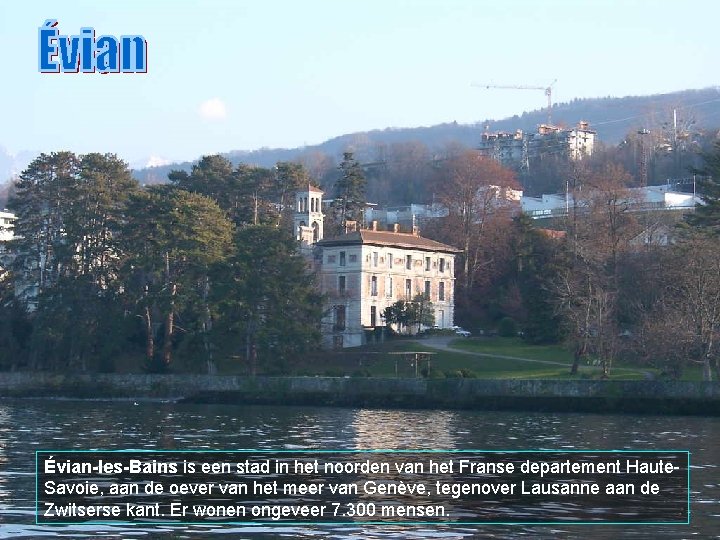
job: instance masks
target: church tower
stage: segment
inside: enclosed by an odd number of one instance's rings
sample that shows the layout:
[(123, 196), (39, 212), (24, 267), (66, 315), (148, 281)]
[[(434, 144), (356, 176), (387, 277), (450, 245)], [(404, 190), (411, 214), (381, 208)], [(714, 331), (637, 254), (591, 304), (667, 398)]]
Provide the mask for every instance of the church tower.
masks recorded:
[(295, 202), (294, 227), (294, 236), (304, 244), (313, 244), (323, 239), (323, 226), (322, 199), (323, 191), (316, 187), (309, 185), (304, 189), (296, 192)]

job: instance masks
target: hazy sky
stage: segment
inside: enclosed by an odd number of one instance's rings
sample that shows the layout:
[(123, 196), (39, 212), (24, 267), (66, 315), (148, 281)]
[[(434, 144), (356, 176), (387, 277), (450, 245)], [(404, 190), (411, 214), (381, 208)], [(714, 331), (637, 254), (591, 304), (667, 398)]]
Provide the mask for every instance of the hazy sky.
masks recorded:
[[(236, 1), (55, 1), (3, 0), (0, 4), (0, 145), (12, 152), (27, 150), (113, 151), (131, 162), (153, 156), (178, 160), (221, 151), (314, 144), (340, 134), (377, 128), (421, 126), (451, 121), (470, 123), (487, 118), (500, 118), (542, 107), (547, 101), (542, 91), (472, 88), (471, 83), (547, 85), (555, 79), (554, 102), (584, 97), (639, 95), (718, 85), (720, 2), (716, 0), (638, 1), (627, 0), (377, 1), (361, 0)], [(148, 74), (38, 74), (38, 27), (48, 18), (58, 19), (60, 34), (78, 34), (81, 27), (92, 26), (98, 35), (142, 34), (148, 41)]]

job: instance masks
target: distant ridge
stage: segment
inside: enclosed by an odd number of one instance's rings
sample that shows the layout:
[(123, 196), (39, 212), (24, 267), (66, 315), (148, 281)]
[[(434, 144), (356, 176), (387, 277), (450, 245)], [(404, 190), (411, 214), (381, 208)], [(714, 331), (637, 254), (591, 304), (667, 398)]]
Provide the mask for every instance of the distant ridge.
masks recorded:
[[(553, 106), (553, 122), (559, 125), (575, 126), (579, 120), (589, 121), (591, 128), (597, 130), (600, 142), (613, 145), (621, 141), (630, 130), (644, 127), (657, 128), (664, 123), (671, 122), (673, 108), (677, 109), (679, 115), (695, 118), (694, 129), (703, 130), (720, 126), (720, 86), (702, 89), (644, 96), (612, 97), (577, 99)], [(337, 136), (317, 145), (285, 149), (263, 148), (251, 151), (236, 150), (223, 154), (235, 164), (241, 162), (266, 167), (272, 166), (279, 161), (290, 161), (309, 153), (320, 152), (336, 158), (346, 149), (351, 147), (360, 161), (373, 161), (377, 145), (417, 141), (423, 143), (433, 150), (440, 150), (451, 141), (475, 148), (487, 124), (490, 131), (514, 131), (518, 129), (534, 131), (539, 124), (546, 122), (547, 110), (539, 109), (499, 120), (485, 120), (472, 124), (445, 123), (426, 127), (380, 129)], [(134, 176), (143, 183), (165, 182), (169, 171), (175, 169), (189, 170), (194, 162), (184, 162), (156, 167), (134, 170)]]

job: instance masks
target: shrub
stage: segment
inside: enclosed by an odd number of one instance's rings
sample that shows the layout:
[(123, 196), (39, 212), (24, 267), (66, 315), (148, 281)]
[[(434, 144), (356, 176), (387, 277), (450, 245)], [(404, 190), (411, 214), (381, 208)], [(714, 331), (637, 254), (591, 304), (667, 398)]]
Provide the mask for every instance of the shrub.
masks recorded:
[(516, 336), (518, 331), (516, 321), (510, 317), (505, 317), (499, 321), (498, 328), (498, 332), (499, 336), (504, 337), (512, 337)]

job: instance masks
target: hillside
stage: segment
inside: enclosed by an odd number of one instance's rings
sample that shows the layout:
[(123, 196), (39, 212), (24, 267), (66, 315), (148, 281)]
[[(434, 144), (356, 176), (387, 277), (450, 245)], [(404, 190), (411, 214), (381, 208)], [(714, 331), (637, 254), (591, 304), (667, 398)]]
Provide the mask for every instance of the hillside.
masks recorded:
[[(614, 145), (621, 141), (629, 131), (643, 127), (659, 129), (662, 125), (671, 123), (673, 107), (684, 121), (694, 120), (693, 129), (700, 130), (712, 128), (720, 124), (720, 88), (714, 87), (700, 90), (687, 90), (675, 93), (617, 98), (611, 97), (573, 100), (567, 103), (556, 104), (553, 108), (553, 122), (562, 125), (573, 126), (580, 120), (588, 120), (592, 128), (597, 130), (599, 139), (605, 144)], [(348, 148), (352, 148), (360, 161), (376, 161), (378, 146), (414, 141), (422, 142), (433, 150), (440, 149), (448, 143), (456, 142), (469, 147), (476, 146), (486, 124), (491, 131), (535, 130), (536, 126), (547, 121), (547, 110), (539, 109), (500, 120), (483, 120), (473, 124), (446, 123), (427, 127), (403, 128), (391, 128), (341, 135), (317, 145), (287, 149), (274, 149), (264, 148), (252, 151), (234, 151), (224, 154), (234, 163), (242, 162), (266, 167), (273, 166), (276, 162), (294, 160), (306, 155), (321, 153), (335, 158)], [(156, 183), (166, 181), (168, 172), (173, 169), (189, 170), (193, 162), (185, 162), (137, 170), (133, 173), (143, 183)]]

